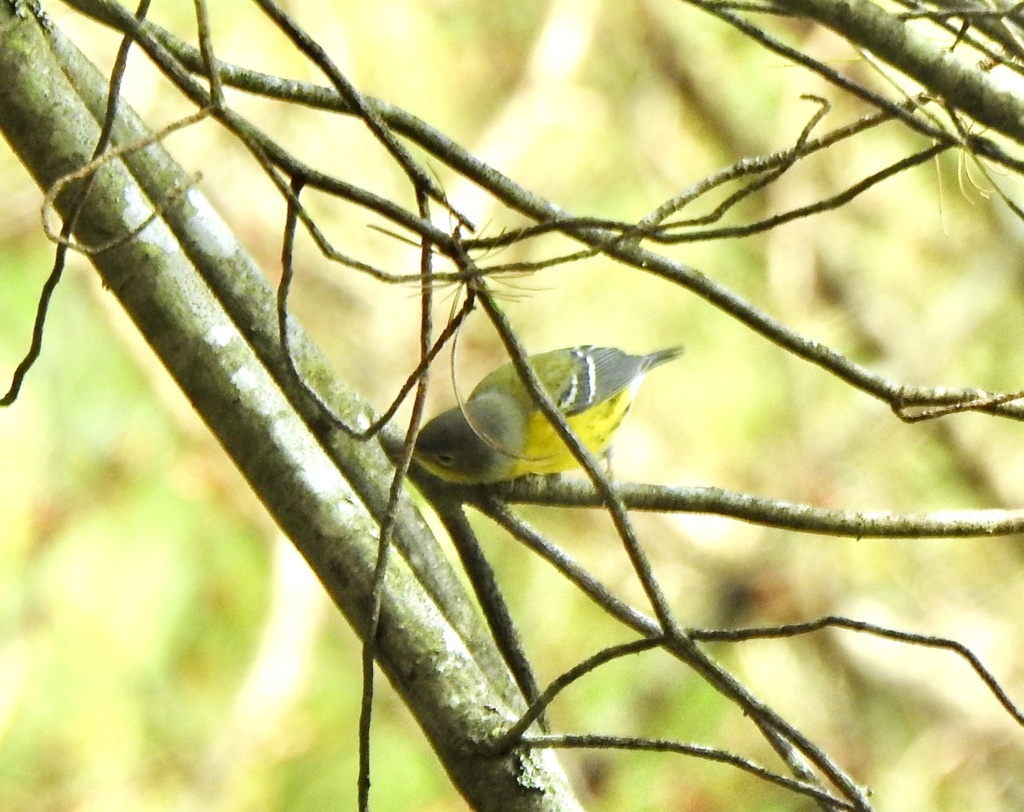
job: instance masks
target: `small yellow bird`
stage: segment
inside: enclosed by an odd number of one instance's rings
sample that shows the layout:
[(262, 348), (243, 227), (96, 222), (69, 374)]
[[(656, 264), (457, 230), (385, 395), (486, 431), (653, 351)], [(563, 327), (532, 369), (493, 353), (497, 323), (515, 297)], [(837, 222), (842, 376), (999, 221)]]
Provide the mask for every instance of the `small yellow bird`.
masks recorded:
[[(576, 459), (537, 406), (510, 362), (489, 373), (476, 387), (462, 407), (455, 407), (430, 420), (420, 432), (414, 456), (421, 466), (442, 479), (462, 483), (489, 483), (513, 479), (528, 474), (551, 474), (579, 466)], [(636, 357), (617, 349), (587, 345), (556, 350), (528, 357), (531, 367), (577, 437), (593, 455), (607, 456), (614, 433), (622, 422), (647, 371), (680, 355), (684, 348), (675, 347)]]

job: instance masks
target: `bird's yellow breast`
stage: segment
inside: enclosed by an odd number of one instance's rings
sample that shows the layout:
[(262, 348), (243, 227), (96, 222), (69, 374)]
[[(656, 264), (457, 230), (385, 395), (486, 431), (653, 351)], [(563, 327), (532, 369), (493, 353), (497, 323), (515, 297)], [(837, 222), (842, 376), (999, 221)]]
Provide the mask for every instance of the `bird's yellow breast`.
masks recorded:
[[(519, 459), (515, 459), (509, 479), (529, 474), (551, 474), (579, 467), (579, 463), (541, 411), (534, 409), (526, 423), (525, 436), (526, 440)], [(632, 392), (627, 388), (598, 404), (567, 418), (567, 424), (589, 451), (598, 456), (604, 456), (610, 447), (613, 435), (628, 411), (632, 400)]]

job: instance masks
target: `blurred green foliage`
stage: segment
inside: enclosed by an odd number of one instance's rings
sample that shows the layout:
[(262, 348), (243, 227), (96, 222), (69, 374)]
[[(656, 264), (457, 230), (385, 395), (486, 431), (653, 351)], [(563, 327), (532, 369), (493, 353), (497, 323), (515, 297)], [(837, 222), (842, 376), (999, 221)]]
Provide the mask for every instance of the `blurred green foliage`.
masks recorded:
[[(79, 259), (57, 293), (41, 358), (17, 404), (0, 416), (0, 810), (314, 810), (354, 807), (359, 676), (358, 644), (111, 302)], [(799, 94), (822, 94), (836, 103), (823, 127), (847, 123), (865, 110), (682, 4), (449, 0), (368, 4), (348, 1), (292, 9), (362, 90), (413, 111), (521, 183), (576, 213), (635, 220), (681, 189), (739, 158), (789, 147), (816, 108)], [(553, 269), (505, 283), (508, 312), (532, 350), (593, 341), (640, 351), (682, 342), (688, 355), (647, 384), (619, 438), (615, 471), (620, 478), (719, 486), (839, 508), (914, 511), (1019, 505), (1024, 499), (1024, 453), (1019, 426), (976, 415), (906, 427), (881, 404), (785, 353), (688, 293), (601, 259)], [(791, 326), (896, 379), (910, 383), (1020, 388), (1021, 225), (948, 155), (886, 183), (842, 209), (744, 240), (683, 245), (666, 252), (704, 271)], [(641, 536), (684, 626), (791, 623), (832, 612), (957, 639), (978, 652), (1018, 701), (1024, 701), (1019, 599), (1024, 583), (1019, 539), (862, 541), (804, 536), (697, 516), (638, 516)], [(1010, 810), (1024, 807), (1024, 736), (962, 663), (948, 656), (838, 632), (807, 638), (716, 647), (723, 662), (871, 788), (881, 810)], [(570, 689), (551, 710), (556, 730), (672, 737), (727, 748), (775, 763), (751, 725), (695, 677), (657, 653), (615, 663)], [(385, 289), (323, 260), (307, 242), (302, 244), (294, 308), (345, 377), (382, 409), (416, 363), (417, 304), (413, 289)], [(726, 767), (661, 754), (563, 753), (588, 809), (797, 810), (804, 803)], [(542, 682), (623, 635), (548, 569), (478, 522)], [(282, 204), (227, 136), (208, 123), (168, 140), (273, 279), (278, 273)], [(5, 150), (0, 160), (9, 216), (0, 225), (0, 371), (8, 376), (27, 347), (34, 304), (53, 253), (38, 230), (39, 193)], [(232, 93), (231, 102), (307, 160), (384, 195), (408, 199), (405, 182), (360, 126)], [(374, 727), (374, 810), (464, 809), (402, 705), (383, 688)], [(735, 214), (750, 219), (820, 199), (924, 144), (888, 124), (797, 168)], [(523, 512), (617, 592), (643, 605), (621, 550), (602, 514), (532, 509)], [(320, 80), (247, 3), (217, 3), (212, 7), (218, 57), (264, 71)], [(415, 251), (369, 228), (368, 213), (310, 195), (309, 204), (343, 250), (390, 269), (415, 268)], [(125, 90), (130, 102), (155, 126), (186, 111), (142, 58), (134, 57)], [(501, 359), (498, 343), (481, 320), (467, 326), (457, 367), (463, 392)], [(453, 201), (490, 234), (520, 223), (441, 167), (433, 166)], [(66, 11), (50, 9), (99, 64), (109, 66), (117, 39)], [(504, 250), (494, 261), (539, 260), (565, 245), (543, 240)], [(158, 22), (190, 36), (189, 4), (156, 9)], [(836, 40), (820, 37), (821, 59), (856, 59)], [(446, 372), (435, 375), (432, 409), (452, 401)]]

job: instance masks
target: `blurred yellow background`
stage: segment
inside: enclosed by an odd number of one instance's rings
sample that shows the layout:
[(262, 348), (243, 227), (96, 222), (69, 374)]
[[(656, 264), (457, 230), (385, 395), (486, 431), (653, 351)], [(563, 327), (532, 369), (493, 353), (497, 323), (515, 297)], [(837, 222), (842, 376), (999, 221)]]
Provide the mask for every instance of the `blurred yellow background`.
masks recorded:
[[(359, 677), (358, 642), (82, 259), (76, 257), (54, 300), (41, 358), (17, 403), (0, 415), (0, 810), (312, 810), (354, 808)], [(635, 221), (685, 187), (741, 158), (789, 148), (816, 108), (799, 94), (825, 95), (834, 105), (822, 128), (848, 123), (868, 110), (683, 4), (560, 0), (498, 4), (469, 0), (335, 2), (290, 8), (360, 90), (413, 112), (527, 188), (576, 214)], [(786, 353), (686, 291), (602, 259), (593, 259), (505, 283), (507, 312), (532, 352), (580, 343), (611, 344), (639, 353), (682, 342), (688, 353), (649, 378), (618, 438), (614, 473), (620, 479), (721, 487), (828, 507), (911, 512), (1020, 505), (1024, 500), (1024, 446), (1018, 424), (974, 414), (907, 427), (884, 405)], [(741, 240), (688, 244), (665, 249), (799, 331), (894, 379), (912, 384), (1021, 389), (1021, 226), (953, 152), (876, 187), (842, 209)], [(973, 648), (1018, 702), (1024, 702), (1021, 539), (859, 541), (775, 531), (705, 516), (636, 516), (642, 540), (683, 625), (697, 628), (777, 624), (836, 614), (955, 639)], [(951, 656), (837, 632), (810, 637), (714, 648), (717, 657), (868, 787), (880, 810), (1024, 809), (1024, 735), (962, 663)], [(728, 748), (774, 765), (772, 755), (747, 719), (659, 652), (619, 662), (576, 685), (551, 709), (556, 730), (669, 737)], [(294, 309), (343, 377), (383, 410), (417, 362), (418, 301), (413, 288), (385, 287), (325, 260), (302, 239)], [(798, 810), (804, 802), (726, 767), (671, 756), (582, 752), (562, 755), (588, 810)], [(481, 520), (482, 534), (542, 682), (624, 635), (547, 568)], [(167, 140), (272, 279), (278, 278), (283, 204), (240, 148), (210, 121)], [(35, 302), (53, 255), (39, 228), (40, 193), (6, 149), (0, 151), (5, 216), (0, 222), (0, 361), (4, 384), (28, 345)], [(316, 167), (412, 206), (408, 184), (360, 124), (231, 92), (235, 107)], [(465, 809), (401, 704), (382, 688), (374, 725), (372, 805), (376, 811)], [(740, 207), (736, 223), (819, 200), (927, 144), (890, 123), (807, 162)], [(290, 78), (322, 82), (249, 3), (221, 2), (211, 8), (219, 58)], [(522, 512), (620, 594), (643, 605), (605, 515), (536, 509)], [(340, 250), (389, 270), (414, 272), (417, 251), (367, 226), (381, 223), (365, 211), (311, 194), (306, 201)], [(190, 111), (137, 52), (132, 58), (124, 94), (154, 129)], [(491, 236), (523, 222), (430, 158), (426, 160), (455, 206)], [(457, 366), (464, 393), (502, 358), (500, 344), (479, 315), (465, 329)], [(53, 19), (106, 70), (118, 38), (56, 5)], [(846, 66), (859, 58), (838, 40), (794, 23), (776, 24), (821, 58)], [(493, 262), (539, 259), (570, 244), (542, 239), (496, 253)], [(189, 4), (158, 5), (152, 19), (194, 40)], [(431, 413), (454, 401), (446, 366), (436, 368)], [(1008, 194), (1019, 196), (1017, 179), (999, 177)], [(438, 297), (438, 319), (448, 314), (449, 294)]]

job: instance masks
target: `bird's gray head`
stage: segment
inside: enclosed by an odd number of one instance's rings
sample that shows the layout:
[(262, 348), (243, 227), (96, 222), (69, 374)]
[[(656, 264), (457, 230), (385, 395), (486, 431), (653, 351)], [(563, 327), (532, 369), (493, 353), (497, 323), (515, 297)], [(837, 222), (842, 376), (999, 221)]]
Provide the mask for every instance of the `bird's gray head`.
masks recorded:
[[(455, 407), (437, 416), (424, 426), (418, 437), (415, 454), (418, 461), (434, 474), (448, 480), (466, 483), (482, 483), (499, 481), (505, 478), (518, 450), (522, 444), (522, 428), (515, 412), (504, 398), (483, 396), (465, 403), (465, 414), (461, 407)], [(502, 453), (500, 449), (506, 449), (510, 454)]]

